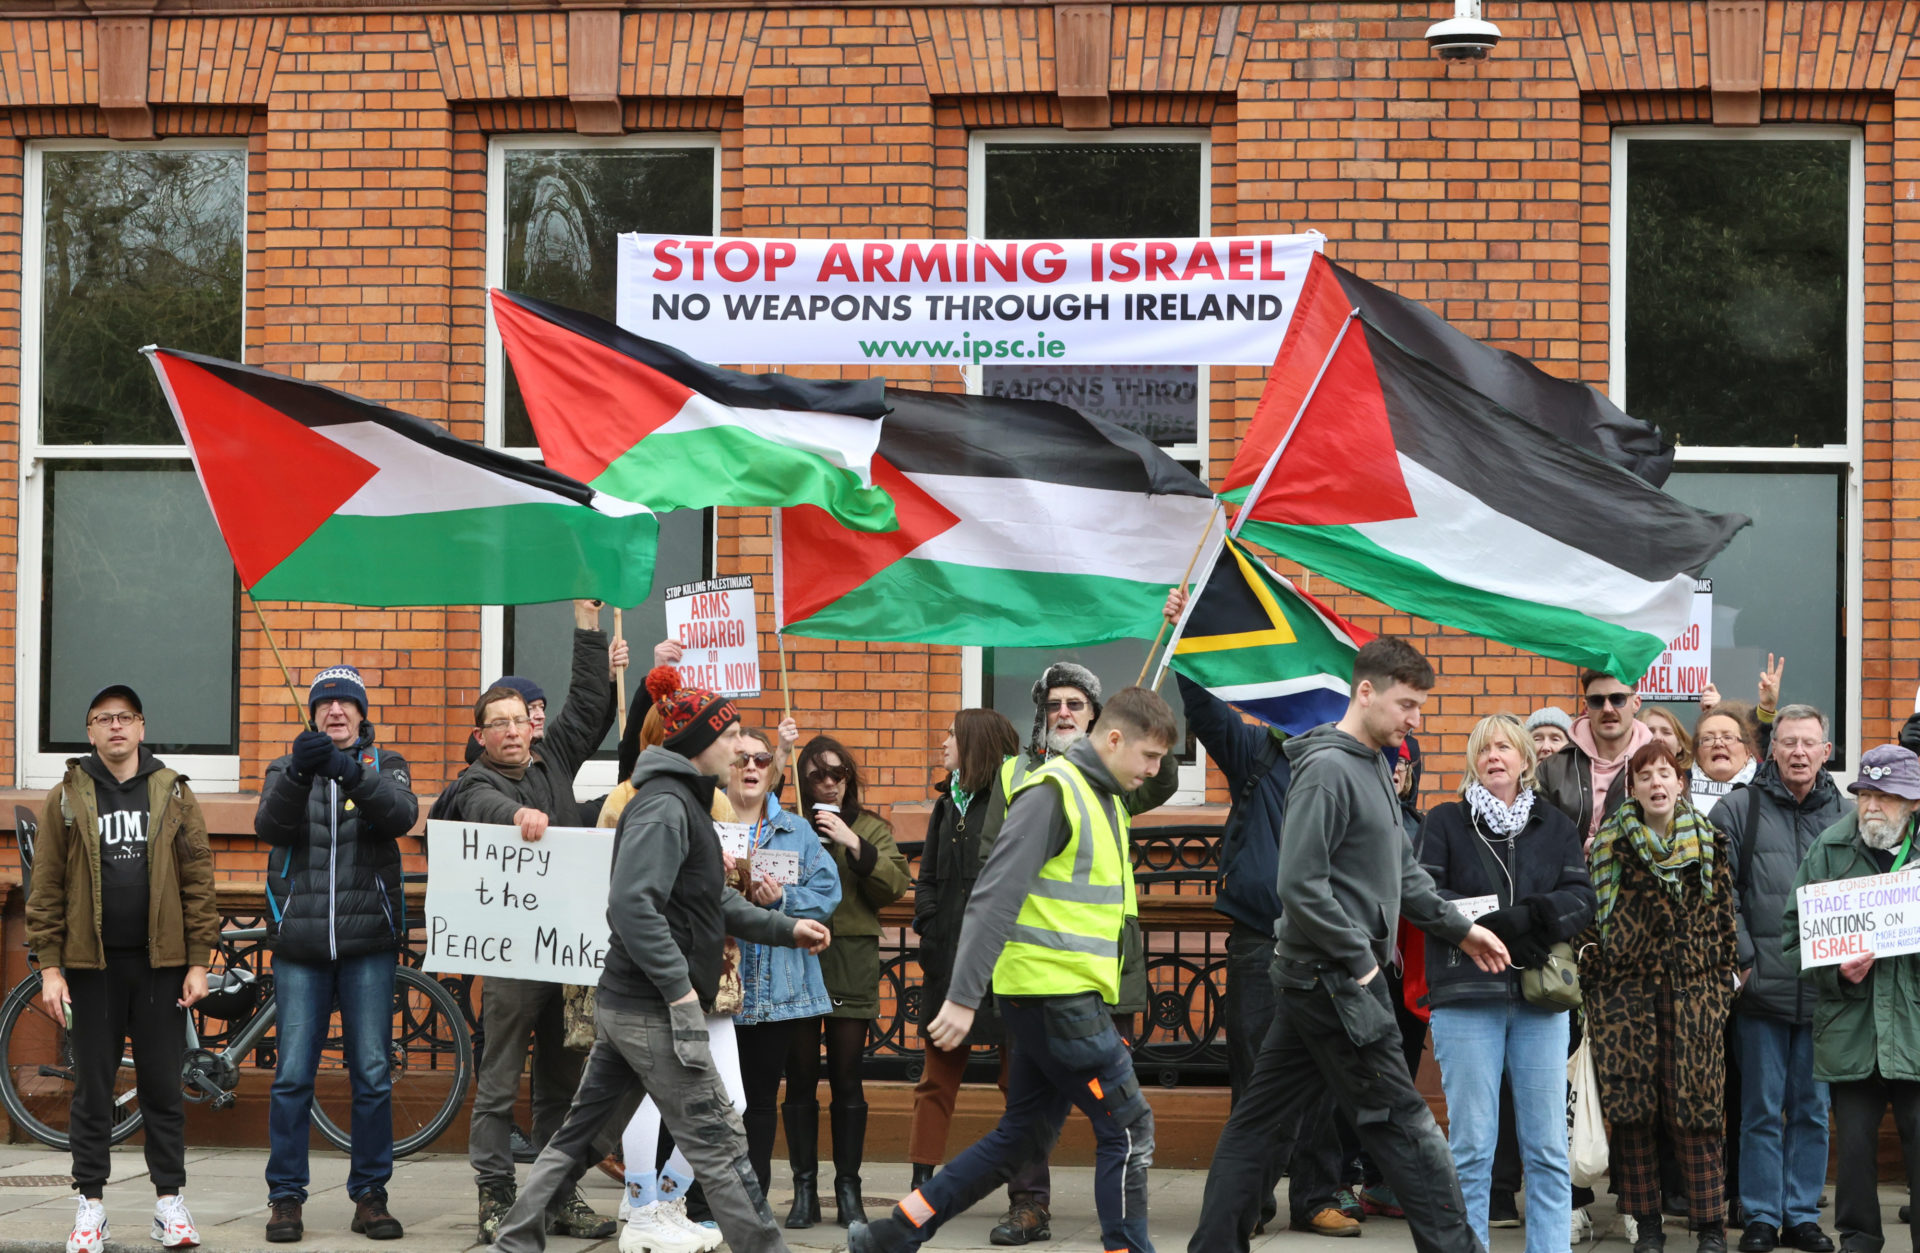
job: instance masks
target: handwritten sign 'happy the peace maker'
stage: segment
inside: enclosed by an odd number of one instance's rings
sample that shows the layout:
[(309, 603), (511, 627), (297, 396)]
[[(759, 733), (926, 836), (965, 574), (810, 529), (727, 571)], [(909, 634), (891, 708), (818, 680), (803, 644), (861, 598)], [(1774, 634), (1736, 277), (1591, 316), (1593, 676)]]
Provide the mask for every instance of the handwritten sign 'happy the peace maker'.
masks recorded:
[(525, 842), (515, 826), (429, 821), (427, 834), (430, 870), (425, 911), (428, 946), (423, 969), (433, 973), (486, 975), (580, 985), (597, 984), (607, 953), (606, 895), (610, 877), (613, 832), (609, 829), (549, 827), (540, 842)]

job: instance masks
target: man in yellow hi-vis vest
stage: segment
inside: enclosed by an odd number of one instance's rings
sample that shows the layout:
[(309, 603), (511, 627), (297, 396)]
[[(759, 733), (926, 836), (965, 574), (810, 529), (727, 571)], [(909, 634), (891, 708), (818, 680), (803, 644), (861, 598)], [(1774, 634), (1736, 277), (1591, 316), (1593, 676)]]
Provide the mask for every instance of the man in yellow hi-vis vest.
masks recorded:
[(995, 1129), (872, 1224), (853, 1223), (847, 1240), (851, 1253), (908, 1253), (1027, 1164), (1051, 1152), (1070, 1107), (1078, 1106), (1092, 1123), (1096, 1140), (1095, 1196), (1105, 1250), (1153, 1253), (1147, 1230), (1146, 1173), (1153, 1151), (1153, 1119), (1107, 1005), (1119, 995), (1125, 920), (1137, 912), (1129, 843), (1129, 814), (1121, 797), (1155, 772), (1176, 738), (1175, 715), (1161, 698), (1144, 688), (1128, 688), (1105, 706), (1090, 735), (1016, 784), (1007, 817), (968, 902), (947, 1000), (926, 1031), (933, 1044), (949, 1049), (964, 1041), (990, 981), (1012, 1048), (1005, 1114)]

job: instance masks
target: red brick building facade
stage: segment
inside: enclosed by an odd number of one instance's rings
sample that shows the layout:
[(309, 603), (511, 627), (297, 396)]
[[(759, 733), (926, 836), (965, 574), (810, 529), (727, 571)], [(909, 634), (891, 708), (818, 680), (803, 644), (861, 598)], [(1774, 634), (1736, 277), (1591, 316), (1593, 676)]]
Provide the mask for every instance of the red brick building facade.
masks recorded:
[[(1847, 755), (1890, 736), (1920, 677), (1920, 477), (1907, 471), (1920, 391), (1920, 58), (1907, 65), (1920, 3), (1775, 0), (1491, 1), (1485, 11), (1504, 37), (1488, 60), (1453, 64), (1430, 56), (1422, 32), (1451, 9), (1438, 0), (1253, 3), (668, 3), (631, 6), (441, 0), (12, 0), (0, 10), (0, 697), (15, 709), (15, 734), (0, 741), (0, 781), (38, 792), (63, 753), (49, 700), (86, 684), (60, 657), (100, 635), (144, 656), (164, 624), (136, 616), (83, 628), (52, 598), (93, 596), (99, 577), (72, 573), (50, 484), (113, 442), (49, 436), (49, 317), (67, 307), (47, 276), (75, 261), (49, 233), (69, 151), (243, 151), (241, 344), (246, 362), (347, 388), (476, 438), (502, 437), (484, 297), (499, 236), (499, 153), (526, 139), (555, 148), (685, 139), (717, 150), (716, 220), (720, 233), (923, 238), (976, 234), (982, 146), (1001, 133), (1100, 144), (1143, 134), (1202, 145), (1205, 234), (1325, 232), (1330, 256), (1558, 374), (1607, 387), (1623, 367), (1623, 179), (1632, 145), (1658, 127), (1700, 143), (1803, 136), (1845, 148), (1844, 311), (1837, 440), (1700, 439), (1700, 479), (1758, 468), (1825, 474), (1806, 525), (1834, 593), (1808, 593), (1798, 561), (1782, 559), (1776, 596), (1819, 598), (1833, 670), (1820, 678)], [(377, 720), (428, 793), (458, 770), (467, 708), (501, 659), (495, 625), (477, 608), (382, 611), (268, 604), (287, 662), (302, 676), (344, 657), (377, 685)], [(900, 804), (927, 796), (950, 713), (983, 688), (979, 660), (952, 648), (789, 641), (792, 704), (806, 731), (832, 731), (864, 756), (873, 800)], [(1337, 595), (1335, 605), (1369, 628), (1419, 635), (1442, 674), (1425, 739), (1448, 783), (1474, 717), (1574, 700), (1568, 668)], [(205, 792), (251, 791), (295, 724), (267, 639), (237, 599), (231, 745), (195, 757)], [(1217, 483), (1260, 394), (1262, 370), (1211, 368), (1189, 453)], [(721, 510), (711, 543), (714, 572), (768, 574), (771, 538), (765, 513)], [(959, 388), (961, 371), (944, 367), (893, 378)], [(229, 870), (258, 873), (250, 842), (234, 842)], [(1750, 696), (1751, 672), (1728, 668), (1721, 688)], [(236, 803), (217, 826), (245, 831), (250, 807)], [(1743, 511), (1759, 515), (1780, 484), (1767, 482)], [(779, 696), (754, 702), (773, 721)]]

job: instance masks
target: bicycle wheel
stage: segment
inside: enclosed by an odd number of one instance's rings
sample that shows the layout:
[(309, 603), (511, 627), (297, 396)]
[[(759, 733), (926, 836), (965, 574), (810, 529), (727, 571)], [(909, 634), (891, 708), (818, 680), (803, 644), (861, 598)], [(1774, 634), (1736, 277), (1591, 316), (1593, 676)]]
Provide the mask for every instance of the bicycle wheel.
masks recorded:
[[(438, 980), (408, 965), (396, 968), (394, 1027), (390, 1050), (394, 1151), (396, 1159), (423, 1150), (452, 1124), (462, 1106), (472, 1074), (472, 1044), (456, 998)], [(351, 1089), (343, 1042), (336, 1019), (321, 1053), (312, 1111), (315, 1125), (330, 1142), (342, 1149), (351, 1148)]]
[[(49, 1014), (39, 1002), (42, 980), (37, 969), (20, 982), (0, 1005), (0, 1057), (5, 1060), (0, 1072), (0, 1098), (14, 1126), (41, 1142), (62, 1151), (71, 1147), (68, 1132), (74, 1084), (71, 1044), (64, 1022)], [(118, 1145), (141, 1126), (131, 1058), (123, 1060), (115, 1080), (115, 1121), (109, 1141)]]

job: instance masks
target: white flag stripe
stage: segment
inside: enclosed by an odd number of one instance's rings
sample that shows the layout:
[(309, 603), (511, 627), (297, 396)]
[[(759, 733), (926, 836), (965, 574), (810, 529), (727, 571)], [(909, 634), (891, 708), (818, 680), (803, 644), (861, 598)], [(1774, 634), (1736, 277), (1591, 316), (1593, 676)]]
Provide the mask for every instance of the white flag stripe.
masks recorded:
[[(1109, 577), (1173, 586), (1187, 568), (1215, 509), (1214, 497), (1146, 494), (995, 477), (914, 474), (909, 477), (959, 517), (959, 523), (910, 552), (907, 557), (984, 568)], [(1223, 531), (1224, 520), (1216, 517), (1209, 533)]]
[(1542, 533), (1491, 508), (1482, 500), (1401, 454), (1398, 461), (1418, 517), (1360, 524), (1353, 529), (1384, 549), (1417, 562), (1443, 578), (1462, 586), (1527, 602), (1570, 609), (1597, 620), (1670, 640), (1688, 623), (1695, 579), (1685, 573), (1665, 581), (1649, 581)]
[(335, 512), (347, 515), (388, 517), (537, 503), (551, 505), (578, 504), (568, 498), (428, 448), (373, 421), (318, 426), (311, 429), (379, 467), (379, 471)]
[(1229, 704), (1281, 697), (1312, 691), (1324, 690), (1337, 692), (1342, 695), (1350, 695), (1350, 683), (1330, 674), (1314, 674), (1295, 678), (1256, 683), (1229, 685), (1208, 685), (1208, 691)]
[(648, 437), (696, 433), (731, 427), (743, 430), (771, 443), (811, 454), (857, 474), (863, 486), (871, 487), (871, 463), (882, 428), (882, 420), (819, 412), (729, 407), (696, 391), (677, 414), (650, 433)]

